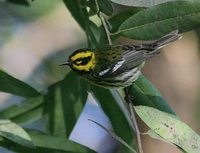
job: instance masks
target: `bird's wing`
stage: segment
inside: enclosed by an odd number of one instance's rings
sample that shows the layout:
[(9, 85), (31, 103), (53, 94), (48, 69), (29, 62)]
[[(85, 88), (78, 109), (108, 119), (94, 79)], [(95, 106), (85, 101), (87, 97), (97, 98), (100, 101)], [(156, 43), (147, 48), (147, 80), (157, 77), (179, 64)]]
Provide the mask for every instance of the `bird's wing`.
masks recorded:
[(181, 35), (178, 34), (178, 30), (176, 30), (162, 37), (161, 38), (150, 43), (135, 44), (129, 45), (114, 46), (110, 46), (106, 48), (98, 50), (96, 50), (97, 52), (96, 53), (101, 55), (99, 59), (97, 59), (97, 65), (96, 71), (95, 73), (101, 77), (114, 77), (120, 74), (120, 73), (128, 71), (138, 66), (148, 59), (160, 53), (159, 49), (168, 44), (177, 40), (181, 38)]
[(109, 56), (106, 52), (110, 50), (103, 51), (105, 52), (100, 51), (106, 55), (101, 55), (101, 59), (96, 62), (98, 62), (97, 65), (101, 65), (102, 67), (97, 70), (98, 76), (101, 77), (113, 77), (118, 75), (123, 72), (128, 71), (141, 64), (146, 60), (154, 55), (155, 54), (149, 54), (147, 50), (145, 50), (143, 45), (120, 45), (122, 46), (117, 46), (111, 50), (110, 51)]

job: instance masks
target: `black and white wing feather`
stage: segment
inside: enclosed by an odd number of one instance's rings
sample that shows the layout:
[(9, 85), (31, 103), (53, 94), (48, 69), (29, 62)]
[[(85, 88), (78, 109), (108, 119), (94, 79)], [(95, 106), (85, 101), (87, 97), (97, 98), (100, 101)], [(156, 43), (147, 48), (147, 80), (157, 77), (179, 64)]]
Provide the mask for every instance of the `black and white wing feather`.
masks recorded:
[[(181, 38), (181, 35), (178, 34), (178, 30), (176, 30), (164, 36), (159, 39), (154, 41), (151, 43), (143, 43), (139, 44), (125, 45), (115, 46), (116, 50), (116, 51), (112, 53), (120, 55), (117, 60), (112, 60), (112, 64), (110, 61), (109, 66), (108, 68), (108, 66), (104, 69), (99, 72), (99, 76), (102, 77), (114, 77), (124, 72), (130, 71), (136, 67), (140, 66), (142, 64), (147, 60), (152, 57), (160, 53), (159, 49), (166, 45), (175, 41)], [(114, 50), (115, 50), (114, 47), (109, 49)]]

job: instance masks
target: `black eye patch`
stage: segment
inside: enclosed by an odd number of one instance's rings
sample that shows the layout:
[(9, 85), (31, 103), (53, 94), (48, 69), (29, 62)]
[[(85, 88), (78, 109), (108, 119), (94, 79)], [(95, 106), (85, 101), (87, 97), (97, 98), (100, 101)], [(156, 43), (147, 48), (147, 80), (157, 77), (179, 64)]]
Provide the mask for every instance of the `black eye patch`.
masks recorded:
[(74, 61), (74, 63), (77, 65), (85, 65), (91, 60), (91, 56), (87, 56), (89, 57), (79, 58)]

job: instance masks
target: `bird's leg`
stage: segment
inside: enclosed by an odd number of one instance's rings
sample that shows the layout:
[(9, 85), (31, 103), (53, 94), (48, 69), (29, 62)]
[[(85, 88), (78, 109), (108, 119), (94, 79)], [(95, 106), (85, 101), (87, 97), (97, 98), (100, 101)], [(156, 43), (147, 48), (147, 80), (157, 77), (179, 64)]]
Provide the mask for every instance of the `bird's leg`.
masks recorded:
[(133, 85), (129, 86), (125, 88), (124, 87), (125, 97), (125, 101), (129, 104), (133, 102), (134, 98), (134, 96), (130, 94), (131, 90)]

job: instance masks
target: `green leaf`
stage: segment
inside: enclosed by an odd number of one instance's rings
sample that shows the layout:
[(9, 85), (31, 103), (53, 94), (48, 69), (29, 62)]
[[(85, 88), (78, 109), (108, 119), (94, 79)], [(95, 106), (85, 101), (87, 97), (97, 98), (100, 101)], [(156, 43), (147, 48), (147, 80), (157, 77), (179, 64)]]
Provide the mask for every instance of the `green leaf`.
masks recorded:
[(124, 22), (121, 25), (118, 32), (115, 34), (120, 34), (127, 37), (132, 39), (149, 40), (156, 39), (176, 29), (178, 29), (181, 33), (184, 32), (200, 27), (200, 1), (195, 1), (191, 0), (193, 1), (175, 1), (161, 4), (141, 11), (129, 18)]
[(34, 147), (33, 143), (32, 142), (30, 137), (29, 136), (21, 127), (14, 123), (9, 120), (0, 120), (0, 135), (14, 142), (24, 146), (30, 147)]
[(46, 106), (45, 104), (46, 109), (45, 109), (49, 116), (49, 124), (50, 132), (55, 135), (61, 135), (61, 134), (67, 137), (69, 136), (83, 108), (87, 98), (87, 84), (78, 76), (72, 72), (70, 72), (66, 77), (65, 79), (49, 87), (45, 100)]
[(87, 36), (88, 46), (93, 48), (94, 47), (98, 46), (98, 42), (96, 34), (98, 35), (99, 31), (98, 33), (95, 33), (96, 29), (98, 29), (98, 28), (94, 23), (89, 20), (90, 12), (88, 14), (88, 10), (87, 12), (86, 7), (88, 4), (92, 4), (92, 2), (90, 3), (91, 2), (86, 3), (85, 1), (73, 0), (74, 1), (68, 0), (63, 0), (65, 4), (71, 13), (72, 15), (82, 28), (86, 34)]
[[(51, 3), (49, 3), (49, 0), (31, 0), (10, 0), (10, 2), (12, 1), (14, 4), (14, 1), (15, 1), (15, 4), (22, 4), (22, 5), (10, 5), (9, 3), (1, 3), (0, 8), (2, 11), (9, 12), (3, 21), (5, 27), (9, 32), (13, 33), (12, 29), (10, 28), (15, 28), (16, 21), (17, 22), (21, 21), (20, 23), (23, 25), (32, 22), (37, 19), (43, 17), (41, 16), (48, 15), (55, 7), (56, 9), (58, 5), (63, 4), (60, 2), (62, 2), (61, 0), (51, 1)], [(25, 5), (30, 5), (29, 7), (25, 7), (24, 8), (23, 4)], [(22, 2), (23, 1), (23, 3), (24, 4), (20, 3), (20, 1)], [(2, 20), (3, 18), (5, 16), (2, 16)], [(18, 1), (19, 3), (17, 3)], [(7, 36), (7, 33), (6, 34)]]
[[(63, 128), (66, 128), (62, 126), (64, 122), (63, 118), (60, 118), (63, 113), (62, 109), (58, 110), (56, 110), (60, 108), (58, 108), (58, 104), (59, 106), (61, 102), (60, 96), (61, 98), (60, 91), (60, 82), (58, 82), (48, 87), (48, 92), (45, 96), (44, 111), (44, 113), (48, 115), (48, 127), (51, 134), (55, 135), (59, 135), (61, 133), (59, 132), (58, 131), (57, 126), (60, 126), (61, 130), (60, 128), (59, 131), (63, 130), (62, 131), (64, 134)], [(58, 122), (62, 124), (58, 125), (57, 124)], [(60, 115), (60, 116), (58, 119), (57, 116)], [(58, 111), (60, 112), (57, 112)]]
[(26, 99), (21, 105), (13, 105), (4, 110), (0, 112), (0, 117), (5, 119), (9, 119), (13, 121), (18, 124), (23, 125), (29, 123), (30, 123), (37, 120), (42, 118), (44, 115), (43, 111), (44, 107), (43, 105), (44, 101), (42, 96), (39, 97)]
[[(171, 142), (166, 139), (163, 138), (156, 133), (151, 129), (146, 133), (143, 133), (146, 135), (147, 134), (152, 138), (165, 142), (171, 144)], [(175, 145), (184, 153), (188, 153), (185, 151), (181, 148), (175, 144), (173, 145)]]
[[(98, 29), (98, 30), (100, 34), (98, 44), (94, 47), (96, 48), (100, 48), (108, 46), (109, 44), (108, 40), (104, 27), (101, 25)], [(113, 36), (112, 39), (113, 40), (114, 40)]]
[(71, 13), (74, 18), (84, 30), (85, 28), (85, 18), (83, 13), (83, 9), (84, 9), (86, 8), (82, 8), (81, 5), (80, 1), (78, 0), (63, 0), (64, 3), (68, 9)]
[(64, 114), (62, 106), (62, 102), (61, 87), (61, 83), (59, 82), (53, 85), (48, 88), (48, 93), (45, 98), (45, 103), (47, 108), (45, 109), (48, 109), (47, 112), (49, 116), (49, 126), (51, 134), (55, 135), (56, 136), (61, 136), (66, 137), (65, 132), (65, 125)]
[(0, 92), (5, 92), (13, 94), (20, 96), (27, 97), (35, 97), (40, 95), (40, 93), (33, 88), (27, 84), (13, 77), (1, 70), (0, 71)]
[(103, 31), (92, 22), (93, 21), (88, 21), (87, 24), (86, 32), (88, 36), (89, 42), (89, 47), (94, 48), (99, 47), (102, 45), (98, 42), (100, 41), (100, 36), (102, 32)]
[(130, 6), (139, 7), (149, 7), (159, 4), (164, 3), (170, 1), (175, 1), (173, 0), (111, 0), (112, 2), (122, 5)]
[(33, 143), (35, 146), (35, 148), (30, 148), (22, 147), (13, 143), (8, 142), (2, 143), (0, 141), (1, 146), (3, 146), (6, 148), (11, 149), (14, 151), (16, 151), (22, 153), (60, 153), (93, 153), (95, 152), (87, 148), (86, 147), (69, 140), (65, 138), (56, 137), (54, 136), (48, 135), (44, 133), (31, 130), (27, 130), (31, 138)]
[(44, 112), (43, 114), (44, 108), (43, 108), (44, 106), (42, 105), (40, 106), (39, 106), (31, 110), (26, 112), (26, 113), (20, 115), (13, 118), (12, 117), (12, 121), (13, 121), (18, 124), (23, 125), (31, 123), (40, 119), (44, 116)]
[(15, 117), (23, 114), (39, 106), (43, 103), (43, 97), (41, 96), (39, 97), (37, 97), (26, 99), (22, 104), (18, 105), (13, 105), (4, 110), (0, 112), (0, 116), (7, 119), (11, 119)]
[(88, 13), (89, 17), (90, 16), (96, 15), (97, 11), (96, 5), (94, 0), (88, 0), (90, 1), (85, 1), (85, 5), (87, 5), (90, 9)]
[(153, 107), (165, 112), (176, 115), (175, 114), (175, 113), (168, 104), (162, 96), (158, 90), (145, 76), (141, 75), (138, 80), (134, 83), (132, 88), (131, 90), (131, 94), (132, 94), (134, 98), (134, 102), (133, 100), (134, 105), (141, 105)]
[(38, 132), (30, 131), (28, 132), (35, 146), (41, 148), (48, 148), (53, 150), (62, 151), (67, 151), (77, 153), (91, 153), (94, 152), (90, 150), (83, 146), (71, 141), (66, 139), (67, 138), (60, 138), (48, 135), (43, 134)]
[(168, 140), (163, 138), (156, 133), (151, 129), (149, 130), (145, 133), (143, 134), (147, 135), (146, 134), (150, 136), (150, 137), (158, 140), (163, 141), (167, 143), (170, 143)]
[(71, 71), (61, 83), (63, 85), (61, 86), (62, 90), (62, 100), (64, 115), (65, 119), (66, 131), (68, 137), (71, 132), (82, 111), (87, 99), (88, 93), (88, 83), (79, 76), (76, 74), (72, 72)]
[(189, 153), (198, 153), (200, 149), (200, 136), (193, 131), (189, 126), (182, 122), (175, 116), (158, 110), (154, 108), (143, 106), (136, 106), (135, 109), (140, 118), (157, 134), (168, 142), (175, 144), (181, 148), (185, 151)]
[[(117, 103), (115, 99), (109, 90), (104, 89), (99, 87), (93, 86), (92, 89), (92, 91), (95, 97), (97, 98), (100, 103), (103, 110), (109, 118), (116, 134), (116, 135), (122, 139), (128, 144), (134, 148), (136, 148), (135, 150), (137, 150), (135, 138), (134, 137), (132, 128), (128, 122), (124, 114)], [(127, 148), (123, 146), (122, 145), (123, 152), (126, 153), (131, 153), (131, 151)], [(121, 103), (123, 103), (122, 100), (119, 99)], [(118, 95), (117, 91), (113, 91), (117, 93)]]
[(109, 24), (108, 23), (110, 30), (110, 32), (115, 33), (113, 32), (117, 32), (121, 24), (127, 19), (136, 13), (144, 9), (140, 8), (134, 8), (132, 9), (131, 9), (127, 11), (122, 12), (112, 17), (108, 20)]
[(14, 4), (26, 6), (30, 6), (30, 4), (29, 0), (6, 0), (6, 2), (13, 3)]
[(100, 11), (109, 16), (111, 16), (113, 12), (113, 9), (111, 4), (109, 0), (98, 0), (99, 7)]
[(44, 101), (43, 96), (38, 96), (40, 97), (29, 98), (25, 100), (19, 105), (13, 105), (4, 110), (0, 112), (0, 117), (5, 119), (9, 119), (13, 121), (18, 124), (23, 125), (29, 123), (30, 123), (37, 120), (42, 118), (44, 116), (43, 111), (44, 105)]

